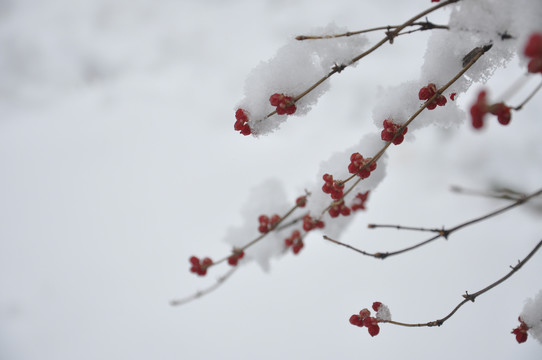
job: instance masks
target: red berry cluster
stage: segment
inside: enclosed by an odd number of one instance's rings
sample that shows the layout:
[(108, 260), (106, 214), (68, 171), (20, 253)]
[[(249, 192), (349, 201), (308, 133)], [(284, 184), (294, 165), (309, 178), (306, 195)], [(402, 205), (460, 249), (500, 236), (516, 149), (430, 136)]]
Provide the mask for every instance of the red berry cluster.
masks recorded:
[(351, 212), (351, 209), (344, 204), (344, 200), (341, 200), (340, 202), (331, 206), (328, 212), (332, 218), (336, 218), (340, 215), (347, 216), (349, 216)]
[(381, 133), (381, 139), (387, 142), (393, 140), (393, 145), (398, 145), (402, 143), (404, 139), (404, 135), (408, 132), (406, 126), (400, 135), (399, 133), (394, 140), (394, 137), (398, 132), (401, 126), (401, 125), (393, 123), (392, 119), (386, 119), (383, 123), (384, 128)]
[(511, 333), (515, 335), (516, 337), (517, 342), (520, 343), (526, 342), (528, 336), (527, 332), (529, 329), (528, 325), (518, 317), (519, 322), (520, 320), (520, 324), (517, 328), (513, 329)]
[(291, 235), (290, 237), (286, 238), (284, 242), (286, 247), (291, 247), (294, 254), (298, 254), (301, 249), (303, 248), (304, 244), (300, 233), (298, 230), (294, 230)]
[(248, 116), (246, 111), (242, 109), (237, 109), (236, 114), (235, 112), (236, 121), (234, 125), (234, 129), (242, 134), (246, 136), (251, 134), (251, 130), (248, 124)]
[(542, 33), (533, 33), (529, 38), (526, 46), (524, 50), (524, 55), (531, 59), (528, 64), (528, 72), (533, 73), (542, 73)]
[(295, 113), (296, 109), (294, 98), (281, 94), (276, 93), (271, 96), (269, 100), (272, 106), (276, 106), (276, 111), (278, 115), (288, 114), (289, 115)]
[(487, 97), (486, 91), (481, 91), (478, 95), (476, 103), (471, 106), (470, 111), (472, 122), (473, 127), (476, 129), (483, 127), (483, 119), (486, 114), (490, 113), (497, 116), (498, 120), (502, 125), (506, 125), (510, 122), (511, 118), (511, 109), (503, 103), (499, 103), (491, 105), (487, 105), (486, 95)]
[(192, 256), (189, 260), (192, 265), (190, 269), (190, 271), (199, 275), (202, 276), (206, 275), (207, 269), (207, 268), (213, 264), (213, 262), (210, 258), (206, 257), (205, 258), (201, 260), (197, 257), (196, 256)]
[[(427, 100), (434, 96), (437, 92), (437, 89), (435, 84), (430, 82), (427, 86), (423, 87), (419, 90), (419, 99), (422, 100)], [(435, 109), (437, 105), (439, 106), (443, 106), (446, 104), (447, 100), (444, 96), (440, 95), (439, 96), (435, 98), (432, 102), (427, 105), (427, 110), (431, 110)]]
[(233, 253), (229, 258), (228, 256), (228, 264), (232, 266), (236, 266), (238, 263), (238, 261), (244, 257), (244, 251), (239, 249), (235, 249), (234, 248)]
[[(351, 210), (354, 211), (361, 210), (365, 210), (365, 203), (368, 199), (369, 191), (364, 192), (366, 193), (359, 193), (355, 196), (354, 201), (354, 202), (351, 206)], [(359, 201), (359, 202), (356, 201), (360, 200)]]
[(307, 202), (307, 197), (305, 196), (301, 196), (296, 199), (296, 206), (300, 207), (301, 208), (305, 207)]
[[(379, 333), (380, 329), (378, 324), (379, 320), (375, 317), (370, 317), (371, 313), (368, 309), (364, 308), (359, 313), (359, 315), (355, 314), (350, 317), (349, 322), (353, 325), (360, 327), (367, 327), (370, 335), (374, 337)], [(376, 312), (382, 304), (379, 302), (374, 302), (372, 307)]]
[(320, 220), (316, 220), (312, 218), (309, 214), (308, 214), (303, 217), (303, 229), (307, 232), (318, 228), (320, 229), (324, 227), (324, 223)]
[(351, 163), (349, 164), (348, 169), (351, 174), (355, 174), (359, 176), (363, 179), (369, 177), (371, 172), (375, 170), (377, 166), (376, 162), (372, 162), (369, 166), (365, 166), (373, 159), (371, 158), (364, 159), (362, 155), (358, 153), (353, 153), (350, 158)]
[(322, 187), (322, 191), (327, 194), (330, 194), (332, 199), (335, 200), (342, 198), (343, 194), (344, 184), (342, 181), (334, 180), (332, 175), (326, 173), (326, 174), (323, 175), (323, 179), (325, 183)]
[(259, 216), (258, 220), (260, 224), (258, 228), (259, 232), (262, 233), (266, 233), (272, 230), (281, 219), (279, 215), (275, 214), (270, 218), (268, 216), (264, 215)]

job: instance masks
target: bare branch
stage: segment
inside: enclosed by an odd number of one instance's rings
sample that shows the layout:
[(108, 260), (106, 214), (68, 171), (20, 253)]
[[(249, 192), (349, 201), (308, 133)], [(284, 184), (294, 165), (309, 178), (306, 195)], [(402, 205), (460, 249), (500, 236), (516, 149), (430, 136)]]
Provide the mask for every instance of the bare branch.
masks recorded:
[(519, 199), (509, 205), (482, 216), (473, 219), (462, 223), (451, 228), (438, 230), (439, 234), (436, 235), (424, 241), (409, 247), (399, 250), (391, 252), (384, 252), (370, 253), (356, 248), (325, 236), (323, 238), (334, 243), (348, 248), (364, 255), (382, 259), (392, 256), (401, 254), (415, 249), (425, 245), (441, 237), (446, 239), (454, 232), (460, 229), (487, 219), (505, 212), (525, 203), (531, 199), (542, 194), (542, 189), (541, 189), (521, 199)]
[(465, 303), (469, 302), (474, 302), (477, 297), (487, 292), (505, 281), (509, 278), (516, 272), (539, 250), (542, 245), (542, 239), (527, 256), (515, 266), (507, 274), (491, 284), (480, 290), (474, 293), (470, 294), (467, 292), (461, 296), (465, 299), (459, 303), (450, 313), (443, 318), (425, 323), (404, 323), (391, 320), (382, 320), (381, 323), (388, 323), (401, 326), (410, 327), (427, 327), (440, 326), (446, 321), (454, 315)]

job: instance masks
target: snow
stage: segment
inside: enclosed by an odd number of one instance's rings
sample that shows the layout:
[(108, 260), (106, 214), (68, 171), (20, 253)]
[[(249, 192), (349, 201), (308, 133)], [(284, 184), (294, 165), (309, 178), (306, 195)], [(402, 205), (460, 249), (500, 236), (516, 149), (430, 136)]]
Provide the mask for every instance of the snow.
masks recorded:
[[(273, 111), (273, 107), (269, 103), (269, 97), (275, 93), (284, 94), (288, 96), (298, 96), (330, 72), (333, 66), (346, 64), (356, 55), (361, 53), (368, 41), (362, 36), (353, 36), (328, 39), (298, 41), (292, 38), (287, 44), (280, 48), (272, 59), (261, 63), (253, 69), (247, 77), (244, 90), (245, 96), (237, 107), (249, 112), (249, 124), (254, 135), (263, 135), (277, 129), (282, 122), (286, 121), (288, 115), (275, 115), (267, 119), (267, 115)], [(308, 113), (318, 100), (330, 87), (329, 82), (324, 82), (308, 95), (296, 102), (297, 110), (295, 115), (300, 116)], [(331, 24), (325, 27), (313, 29), (309, 34), (316, 36), (344, 33), (348, 30)]]
[(521, 320), (525, 322), (529, 328), (528, 334), (533, 337), (537, 340), (542, 344), (542, 289), (534, 297), (526, 300), (523, 310), (520, 315)]

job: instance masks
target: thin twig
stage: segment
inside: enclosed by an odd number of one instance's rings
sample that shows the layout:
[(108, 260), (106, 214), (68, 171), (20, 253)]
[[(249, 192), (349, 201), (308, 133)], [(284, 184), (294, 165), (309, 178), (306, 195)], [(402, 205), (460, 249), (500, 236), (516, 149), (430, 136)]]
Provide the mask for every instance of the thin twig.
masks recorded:
[(470, 294), (467, 292), (461, 296), (465, 299), (459, 303), (450, 313), (443, 318), (425, 323), (407, 323), (399, 322), (391, 320), (381, 320), (380, 322), (384, 323), (388, 323), (401, 326), (410, 327), (427, 327), (440, 326), (446, 321), (454, 315), (465, 303), (469, 302), (474, 302), (477, 297), (487, 292), (493, 288), (497, 286), (508, 279), (516, 272), (539, 250), (542, 245), (542, 239), (527, 256), (515, 266), (504, 276), (491, 284), (480, 290), (474, 293)]
[(205, 289), (198, 291), (194, 294), (183, 298), (171, 300), (170, 303), (171, 306), (176, 306), (183, 305), (187, 303), (197, 299), (212, 292), (221, 286), (226, 280), (232, 276), (234, 272), (239, 268), (237, 267), (233, 267), (227, 272), (222, 276), (217, 279), (216, 283), (209, 287)]
[(441, 237), (447, 239), (449, 235), (458, 230), (489, 218), (500, 214), (525, 203), (531, 199), (542, 194), (542, 189), (541, 189), (523, 198), (517, 200), (511, 204), (487, 214), (465, 222), (448, 229), (441, 229), (438, 234), (426, 240), (412, 246), (399, 250), (391, 252), (384, 252), (370, 253), (356, 248), (325, 236), (323, 238), (334, 243), (348, 248), (364, 255), (382, 259), (384, 259), (390, 256), (398, 255), (415, 249), (425, 245)]
[(521, 110), (524, 105), (529, 101), (530, 101), (533, 96), (542, 88), (542, 81), (526, 99), (519, 105), (515, 107), (512, 107), (512, 109), (517, 110), (515, 111)]
[[(392, 29), (396, 29), (401, 25), (389, 25), (387, 26), (381, 26), (362, 30), (338, 34), (324, 35), (319, 36), (303, 35), (296, 36), (296, 40), (302, 41), (305, 40), (311, 40), (330, 39), (342, 37), (348, 37), (365, 33), (384, 30), (390, 31)], [(421, 28), (414, 30), (407, 32), (409, 33), (416, 31), (423, 31), (435, 29), (449, 29), (449, 27), (445, 25), (439, 25), (428, 21), (422, 22), (415, 22), (407, 26), (418, 26)]]
[[(470, 53), (474, 53), (469, 60), (459, 72), (447, 83), (436, 91), (436, 93), (421, 106), (395, 133), (392, 139), (385, 143), (385, 144), (365, 165), (360, 168), (358, 172), (370, 167), (375, 162), (380, 159), (396, 138), (402, 134), (404, 130), (423, 110), (454, 83), (477, 62), (480, 57), (492, 47), (490, 46), (485, 46), (474, 49), (477, 50)], [(344, 192), (342, 198), (336, 201), (344, 199), (363, 179), (359, 176), (356, 181)], [(341, 182), (345, 183), (358, 176), (354, 174)], [(322, 211), (323, 215), (332, 205), (332, 204)]]
[[(353, 65), (361, 59), (374, 51), (387, 42), (393, 43), (393, 39), (399, 35), (400, 31), (414, 23), (419, 19), (429, 14), (430, 13), (448, 5), (458, 2), (459, 0), (449, 0), (438, 4), (418, 14), (401, 25), (397, 26), (394, 31), (387, 32), (385, 38), (384, 38), (368, 50), (353, 58), (346, 64), (342, 64), (339, 66), (335, 66), (328, 74), (324, 76), (302, 93), (293, 98), (294, 103), (298, 101), (308, 94), (336, 73), (339, 73), (347, 67)], [(258, 121), (262, 121), (276, 114), (276, 110), (270, 113), (260, 120)]]
[(527, 196), (523, 193), (522, 193), (506, 188), (502, 188), (494, 189), (492, 193), (488, 192), (469, 189), (454, 185), (449, 189), (452, 191), (460, 194), (473, 195), (491, 198), (507, 200), (512, 200), (516, 201), (521, 199)]
[(433, 232), (440, 233), (444, 230), (443, 229), (431, 228), (431, 229), (420, 227), (414, 227), (397, 225), (381, 224), (368, 224), (367, 227), (371, 229), (382, 228), (393, 228), (399, 230), (408, 230), (412, 231), (429, 232)]

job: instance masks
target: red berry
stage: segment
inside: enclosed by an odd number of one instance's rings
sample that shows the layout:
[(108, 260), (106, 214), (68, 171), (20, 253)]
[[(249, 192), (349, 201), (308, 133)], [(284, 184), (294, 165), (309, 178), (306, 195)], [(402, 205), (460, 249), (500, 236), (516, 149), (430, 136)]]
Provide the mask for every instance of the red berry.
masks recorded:
[(289, 96), (282, 94), (274, 93), (276, 94), (271, 95), (269, 100), (272, 106), (276, 106), (276, 110), (277, 114), (281, 115), (286, 114), (291, 114), (295, 113), (296, 109), (295, 102), (293, 98)]
[(202, 260), (194, 256), (191, 256), (189, 260), (192, 265), (190, 269), (190, 271), (197, 274), (201, 276), (205, 275), (207, 270), (206, 269), (213, 264), (212, 260), (211, 259), (207, 257)]
[(276, 93), (272, 95), (271, 95), (270, 99), (269, 99), (272, 106), (279, 106), (279, 105), (282, 101), (285, 95)]
[(506, 125), (510, 122), (511, 118), (510, 108), (503, 103), (499, 103), (493, 105), (489, 107), (489, 112), (495, 115), (497, 115), (499, 123), (503, 124), (501, 125)]
[(376, 318), (369, 316), (368, 316), (363, 319), (363, 325), (369, 328), (371, 326), (377, 325), (378, 324), (378, 320)]
[(362, 321), (359, 315), (355, 314), (350, 317), (349, 322), (353, 325), (361, 327), (362, 326)]
[(455, 101), (455, 97), (458, 95), (454, 92), (455, 93), (450, 94), (450, 99), (453, 101)]
[(542, 57), (537, 57), (532, 59), (531, 59), (528, 64), (528, 72), (532, 73), (536, 73), (541, 72), (542, 74)]
[[(430, 83), (426, 86), (421, 88), (418, 95), (420, 100), (428, 100), (434, 96), (437, 92), (437, 88), (435, 84), (434, 83)], [(437, 105), (439, 106), (443, 106), (445, 105), (447, 101), (445, 97), (441, 95), (437, 97), (426, 106), (427, 110), (431, 110), (435, 109)]]
[(280, 222), (281, 219), (279, 215), (275, 214), (271, 217), (271, 218), (270, 222), (271, 226), (275, 226), (278, 222)]
[(390, 119), (386, 119), (383, 124), (384, 128), (384, 129), (381, 133), (381, 139), (384, 141), (390, 141), (393, 139), (393, 144), (398, 145), (403, 142), (404, 138), (404, 134), (406, 134), (408, 128), (404, 128), (404, 129), (401, 134), (400, 134), (394, 138), (394, 137), (401, 127), (401, 125), (396, 124), (391, 121)]
[(512, 330), (512, 334), (516, 335), (516, 340), (518, 343), (522, 343), (526, 341), (528, 337), (528, 335), (527, 331), (529, 330), (529, 327), (524, 321), (523, 322), (519, 316), (518, 319), (520, 321), (520, 325), (516, 328)]
[(325, 227), (323, 222), (319, 220), (315, 220), (308, 214), (303, 217), (303, 229), (307, 232), (316, 228), (321, 228)]
[(483, 125), (483, 118), (488, 111), (486, 100), (486, 91), (481, 91), (478, 95), (475, 104), (471, 105), (470, 112), (472, 120), (472, 124), (475, 129), (480, 129)]
[(248, 124), (248, 115), (246, 111), (240, 108), (241, 109), (237, 109), (236, 114), (235, 112), (236, 121), (234, 125), (234, 130), (239, 131), (244, 135), (246, 136), (251, 134), (251, 130)]
[(301, 249), (302, 249), (304, 245), (302, 241), (298, 241), (297, 243), (292, 246), (292, 250), (294, 254), (298, 254)]
[(354, 202), (351, 206), (352, 211), (363, 210), (365, 210), (365, 202), (367, 201), (368, 197), (369, 191), (368, 191), (364, 193), (358, 193), (355, 197)]
[(369, 334), (373, 337), (379, 334), (379, 331), (380, 329), (378, 325), (371, 325), (373, 326), (369, 326), (368, 329)]
[(529, 38), (524, 51), (525, 56), (531, 58), (528, 64), (528, 72), (533, 73), (542, 73), (542, 33), (533, 33)]
[(429, 86), (423, 87), (419, 90), (419, 99), (422, 100), (427, 100), (430, 98), (436, 93), (435, 88), (436, 88), (434, 84), (431, 83), (427, 85)]
[(533, 57), (542, 56), (542, 34), (540, 33), (533, 33), (529, 38), (525, 47), (524, 52), (525, 56), (529, 57)]
[(367, 309), (365, 308), (361, 310), (359, 314), (362, 321), (366, 318), (369, 317), (370, 317), (370, 311)]
[(372, 307), (374, 311), (378, 311), (380, 307), (383, 304), (380, 302), (373, 302)]
[[(371, 162), (372, 158), (364, 159), (362, 155), (358, 153), (353, 153), (350, 158), (351, 162), (348, 167), (349, 172), (357, 175), (364, 179), (370, 176), (370, 173), (375, 170), (377, 165), (376, 162)], [(369, 161), (371, 163), (368, 167)]]
[(296, 199), (296, 206), (301, 207), (301, 208), (305, 207), (307, 200), (306, 196), (301, 196)]

